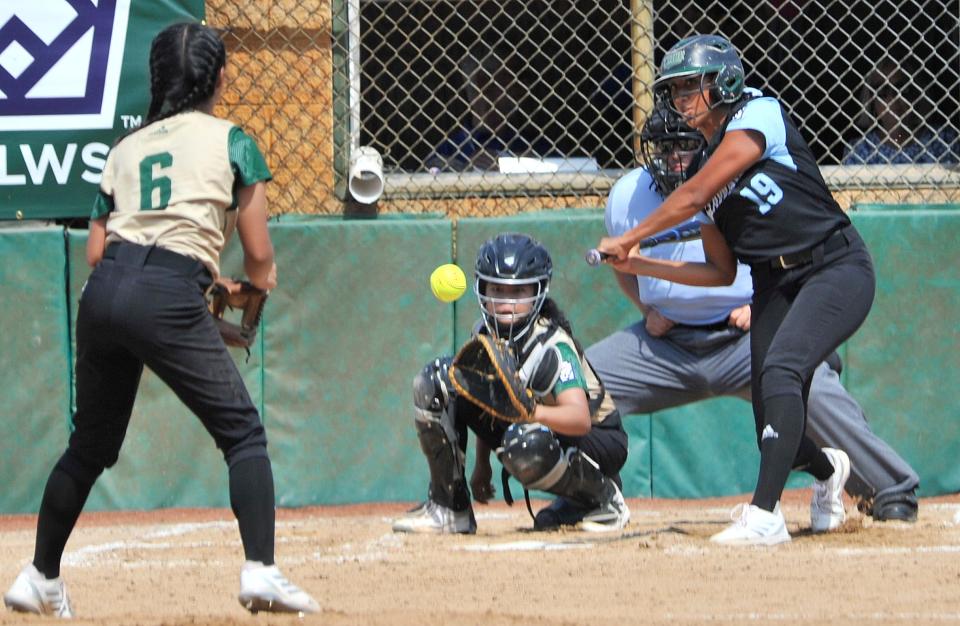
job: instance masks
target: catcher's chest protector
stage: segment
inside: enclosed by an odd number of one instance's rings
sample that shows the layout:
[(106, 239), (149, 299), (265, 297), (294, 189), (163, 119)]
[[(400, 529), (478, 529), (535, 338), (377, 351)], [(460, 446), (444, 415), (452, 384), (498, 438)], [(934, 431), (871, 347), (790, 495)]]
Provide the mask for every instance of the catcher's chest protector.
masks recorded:
[[(617, 408), (605, 389), (584, 355), (579, 355), (579, 365), (587, 384), (587, 392), (592, 423), (600, 423)], [(534, 326), (530, 336), (525, 343), (520, 355), (520, 368), (522, 369), (526, 361), (534, 351), (535, 346), (539, 343), (555, 347), (562, 343), (568, 346), (576, 354), (575, 341), (565, 330), (546, 318), (541, 318)], [(538, 400), (549, 407), (556, 404), (555, 395), (552, 391)]]

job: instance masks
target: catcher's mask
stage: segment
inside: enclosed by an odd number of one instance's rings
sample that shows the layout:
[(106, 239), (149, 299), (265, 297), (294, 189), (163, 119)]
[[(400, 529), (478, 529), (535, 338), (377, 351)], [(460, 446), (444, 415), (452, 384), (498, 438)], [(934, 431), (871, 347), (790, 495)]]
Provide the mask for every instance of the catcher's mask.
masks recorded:
[(659, 77), (654, 81), (654, 92), (660, 97), (666, 97), (666, 101), (670, 102), (670, 82), (676, 79), (700, 76), (700, 93), (710, 92), (712, 101), (711, 108), (721, 105), (736, 102), (744, 92), (744, 70), (738, 53), (733, 45), (725, 38), (715, 35), (696, 35), (684, 39), (675, 44), (664, 56), (661, 65)]
[(644, 165), (652, 177), (658, 192), (665, 198), (689, 177), (691, 168), (698, 160), (706, 145), (704, 137), (685, 123), (681, 116), (672, 109), (667, 102), (658, 99), (653, 110), (641, 130), (641, 152)]
[[(545, 247), (537, 241), (527, 235), (518, 233), (504, 233), (486, 241), (481, 247), (477, 257), (475, 269), (475, 290), (486, 328), (494, 336), (514, 342), (525, 335), (537, 318), (547, 295), (552, 274), (552, 260)], [(533, 287), (531, 295), (524, 297), (497, 297), (487, 294), (491, 284), (509, 286), (520, 286), (529, 285)], [(511, 313), (497, 312), (498, 305), (509, 304)], [(517, 306), (529, 305), (529, 310), (519, 314), (515, 312)]]

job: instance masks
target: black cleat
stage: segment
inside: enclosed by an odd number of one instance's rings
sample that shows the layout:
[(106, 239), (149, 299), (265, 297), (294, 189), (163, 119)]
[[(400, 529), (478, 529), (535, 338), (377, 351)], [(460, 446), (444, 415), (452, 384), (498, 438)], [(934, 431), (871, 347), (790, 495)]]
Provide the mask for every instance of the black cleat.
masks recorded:
[(899, 521), (911, 523), (916, 522), (918, 517), (918, 503), (914, 491), (882, 495), (873, 502), (872, 516), (875, 521)]

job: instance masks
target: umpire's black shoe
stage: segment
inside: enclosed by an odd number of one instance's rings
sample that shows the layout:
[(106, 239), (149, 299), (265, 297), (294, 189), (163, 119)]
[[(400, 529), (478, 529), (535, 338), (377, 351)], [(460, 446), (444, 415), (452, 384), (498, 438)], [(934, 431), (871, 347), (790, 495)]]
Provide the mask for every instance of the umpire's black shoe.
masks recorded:
[(915, 493), (913, 490), (906, 492), (887, 494), (877, 497), (873, 504), (872, 516), (875, 521), (901, 521), (911, 523), (916, 522), (918, 515), (918, 504)]

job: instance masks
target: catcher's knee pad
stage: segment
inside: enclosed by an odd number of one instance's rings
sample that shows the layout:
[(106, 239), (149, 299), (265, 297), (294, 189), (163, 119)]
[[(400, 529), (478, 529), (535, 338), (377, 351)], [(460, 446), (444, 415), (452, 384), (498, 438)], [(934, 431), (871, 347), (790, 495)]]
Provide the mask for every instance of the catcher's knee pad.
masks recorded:
[(547, 490), (555, 484), (567, 469), (567, 461), (560, 445), (553, 432), (545, 426), (535, 423), (511, 424), (504, 434), (500, 460), (505, 469), (528, 489)]
[(448, 371), (453, 357), (438, 357), (426, 365), (416, 376), (413, 381), (414, 403), (418, 421), (434, 422), (439, 420), (441, 414), (450, 402), (450, 390), (448, 382)]

